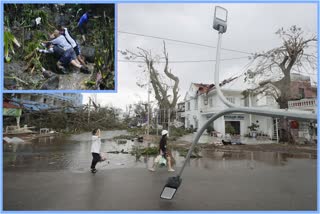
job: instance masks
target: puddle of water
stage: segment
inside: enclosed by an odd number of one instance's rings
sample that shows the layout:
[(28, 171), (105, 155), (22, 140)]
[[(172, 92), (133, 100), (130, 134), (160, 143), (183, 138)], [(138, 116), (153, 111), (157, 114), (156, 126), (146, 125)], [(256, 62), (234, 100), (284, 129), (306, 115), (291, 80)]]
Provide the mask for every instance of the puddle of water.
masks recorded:
[[(90, 151), (91, 147), (91, 133), (87, 132), (82, 134), (63, 137), (59, 136), (35, 139), (31, 144), (4, 144), (4, 154), (3, 158), (4, 170), (27, 170), (36, 171), (59, 170), (70, 170), (74, 172), (87, 172), (90, 166), (92, 158)], [(245, 151), (235, 152), (221, 152), (207, 151), (203, 150), (201, 154), (203, 158), (189, 160), (188, 166), (201, 168), (210, 170), (218, 168), (229, 169), (236, 167), (254, 169), (259, 167), (274, 166), (280, 167), (289, 164), (294, 160), (298, 160), (311, 161), (312, 164), (316, 164), (316, 156), (309, 154), (291, 154), (275, 152), (249, 152)], [(101, 150), (107, 158), (107, 161), (98, 163), (97, 168), (104, 170), (118, 168), (147, 168), (152, 166), (155, 156), (143, 156), (138, 160), (130, 154), (132, 146), (136, 146), (147, 147), (150, 142), (139, 143), (135, 141), (127, 140), (127, 144), (119, 144), (111, 138), (128, 133), (125, 131), (119, 131), (115, 130), (102, 132), (102, 141)], [(181, 167), (185, 159), (184, 157), (181, 157), (178, 151), (171, 151), (176, 163), (175, 167)], [(122, 151), (130, 153), (126, 154), (121, 153), (117, 154), (109, 153), (111, 151)]]

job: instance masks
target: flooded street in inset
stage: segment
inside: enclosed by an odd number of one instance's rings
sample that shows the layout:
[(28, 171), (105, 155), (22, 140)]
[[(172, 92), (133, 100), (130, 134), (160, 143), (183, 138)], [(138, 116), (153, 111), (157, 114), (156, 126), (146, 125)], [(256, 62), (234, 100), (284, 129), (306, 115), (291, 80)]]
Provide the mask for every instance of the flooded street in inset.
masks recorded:
[[(166, 202), (159, 199), (159, 194), (168, 177), (176, 174), (185, 160), (178, 151), (173, 149), (172, 153), (175, 160), (175, 173), (167, 172), (166, 168), (160, 168), (155, 172), (151, 172), (147, 169), (152, 166), (155, 156), (142, 156), (137, 160), (135, 156), (130, 154), (133, 147), (149, 147), (158, 146), (158, 142), (151, 142), (145, 141), (141, 143), (133, 139), (121, 144), (112, 137), (129, 134), (125, 131), (109, 131), (101, 133), (102, 145), (101, 150), (108, 160), (97, 164), (98, 173), (93, 176), (90, 172), (90, 166), (92, 158), (90, 151), (91, 145), (91, 132), (75, 135), (50, 137), (34, 139), (31, 143), (15, 144), (4, 144), (4, 151), (3, 155), (5, 199), (4, 207), (8, 209), (16, 207), (18, 209), (42, 209), (46, 207), (54, 209), (55, 203), (59, 203), (60, 209), (91, 210), (112, 209), (116, 210), (131, 209), (153, 209), (170, 210), (174, 209), (221, 210), (257, 210), (262, 209), (275, 210), (309, 210), (316, 209), (316, 179), (317, 159), (316, 155), (309, 153), (295, 153), (248, 151), (219, 151), (203, 149), (200, 153), (203, 158), (194, 158), (189, 162), (182, 177), (183, 183), (174, 201)], [(92, 193), (89, 187), (94, 184), (94, 188), (106, 188), (100, 194), (111, 200), (113, 204), (106, 207), (102, 205), (92, 204), (72, 203), (68, 204), (61, 199), (51, 201), (46, 198), (63, 196), (66, 183), (86, 202)], [(34, 204), (28, 200), (28, 194), (38, 194), (42, 195), (39, 200), (45, 202)], [(143, 201), (128, 202), (132, 200), (131, 195), (136, 195)], [(48, 194), (43, 193), (40, 187), (47, 188)], [(20, 199), (14, 198), (11, 192), (18, 194)], [(123, 205), (121, 198), (128, 201)], [(108, 195), (111, 187), (113, 193)], [(189, 202), (196, 200), (195, 205)], [(21, 194), (23, 188), (27, 189)], [(121, 201), (115, 202), (116, 198)], [(17, 203), (21, 203), (18, 207)]]

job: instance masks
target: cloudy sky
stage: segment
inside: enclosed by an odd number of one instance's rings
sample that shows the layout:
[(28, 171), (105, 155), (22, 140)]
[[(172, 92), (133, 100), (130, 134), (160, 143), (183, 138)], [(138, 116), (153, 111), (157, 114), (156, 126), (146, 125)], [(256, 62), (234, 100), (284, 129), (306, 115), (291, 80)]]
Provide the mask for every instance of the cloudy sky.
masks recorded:
[[(214, 13), (214, 8), (218, 4), (170, 4), (118, 4), (118, 50), (126, 50), (137, 51), (137, 46), (149, 50), (155, 55), (161, 55), (163, 50), (163, 39), (157, 39), (129, 34), (130, 33), (152, 36), (206, 45), (211, 47), (166, 41), (166, 47), (169, 54), (169, 65), (173, 73), (180, 78), (180, 101), (182, 101), (191, 82), (202, 83), (213, 83), (214, 62), (215, 56), (218, 36), (217, 31), (213, 30), (212, 25)], [(225, 59), (220, 66), (220, 79), (240, 74), (244, 72), (249, 61), (247, 56), (251, 53), (268, 50), (281, 45), (281, 41), (275, 33), (281, 27), (288, 28), (293, 25), (300, 26), (308, 35), (317, 34), (317, 5), (309, 3), (240, 3), (234, 4), (218, 3), (228, 10), (228, 28), (222, 39), (222, 48), (221, 59)], [(147, 101), (147, 89), (137, 87), (137, 82), (146, 81), (146, 75), (143, 71), (146, 67), (142, 64), (126, 62), (124, 55), (118, 54), (118, 94), (97, 94), (98, 102), (104, 105), (113, 105), (124, 109), (127, 104), (132, 104), (141, 101)], [(242, 81), (238, 81), (227, 87), (234, 88), (243, 86)], [(163, 64), (159, 64), (157, 68), (161, 70)], [(90, 96), (86, 93), (84, 101)], [(205, 62), (188, 62), (190, 61), (207, 61)], [(311, 78), (317, 78), (314, 74)], [(175, 61), (184, 61), (178, 63)]]

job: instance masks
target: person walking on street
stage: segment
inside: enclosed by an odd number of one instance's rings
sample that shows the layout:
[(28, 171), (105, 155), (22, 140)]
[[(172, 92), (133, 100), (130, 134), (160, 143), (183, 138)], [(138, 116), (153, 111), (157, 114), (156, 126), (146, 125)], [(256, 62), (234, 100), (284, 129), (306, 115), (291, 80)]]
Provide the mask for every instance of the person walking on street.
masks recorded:
[[(167, 130), (163, 130), (161, 133), (162, 135), (159, 146), (159, 154), (162, 155), (163, 158), (165, 158), (167, 163), (168, 169), (169, 172), (173, 172), (176, 171), (172, 168), (171, 163), (171, 152), (167, 150), (167, 136), (168, 132)], [(151, 171), (155, 171), (156, 164), (158, 163), (154, 162), (152, 168), (148, 169)]]
[(96, 173), (97, 172), (96, 167), (95, 169), (97, 163), (103, 160), (102, 156), (100, 155), (101, 145), (100, 133), (100, 129), (94, 129), (92, 132), (92, 140), (91, 151), (93, 159), (92, 160), (91, 167), (91, 171), (92, 173)]

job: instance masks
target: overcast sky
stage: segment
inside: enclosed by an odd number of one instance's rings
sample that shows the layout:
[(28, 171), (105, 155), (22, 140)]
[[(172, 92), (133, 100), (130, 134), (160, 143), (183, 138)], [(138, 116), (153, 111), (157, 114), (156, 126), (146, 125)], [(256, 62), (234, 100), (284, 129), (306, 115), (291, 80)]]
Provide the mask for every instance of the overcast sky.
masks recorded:
[[(309, 3), (238, 3), (234, 4), (220, 3), (218, 4), (228, 10), (228, 28), (222, 39), (222, 48), (251, 53), (268, 50), (281, 45), (280, 40), (275, 33), (280, 27), (288, 28), (293, 25), (301, 26), (304, 31), (310, 34), (317, 34), (317, 5)], [(217, 31), (213, 30), (212, 26), (215, 4), (171, 4), (118, 4), (118, 31), (120, 31), (167, 38), (212, 46), (216, 46), (218, 37)], [(126, 104), (132, 104), (141, 101), (147, 102), (147, 89), (137, 87), (136, 81), (143, 81), (147, 79), (143, 71), (146, 67), (142, 64), (123, 62), (118, 62), (118, 94), (98, 94), (98, 103), (112, 105), (125, 109)], [(180, 101), (182, 101), (191, 82), (202, 83), (214, 83), (213, 73), (215, 62), (169, 63), (172, 72), (180, 78)], [(194, 45), (179, 43), (171, 41), (166, 41), (167, 52), (169, 53), (169, 61), (184, 61), (215, 60), (216, 49)], [(156, 54), (161, 55), (163, 50), (163, 40), (126, 34), (118, 32), (118, 50), (128, 49), (135, 52), (139, 46)], [(221, 62), (220, 71), (220, 79), (243, 73), (248, 62), (248, 54), (231, 51), (222, 50), (221, 59), (234, 59)], [(236, 88), (243, 84), (241, 80), (227, 87)], [(118, 60), (125, 60), (123, 55), (118, 54)], [(163, 64), (159, 64), (158, 69), (161, 70)], [(88, 94), (86, 94), (83, 101), (87, 100)]]

